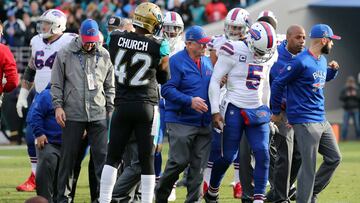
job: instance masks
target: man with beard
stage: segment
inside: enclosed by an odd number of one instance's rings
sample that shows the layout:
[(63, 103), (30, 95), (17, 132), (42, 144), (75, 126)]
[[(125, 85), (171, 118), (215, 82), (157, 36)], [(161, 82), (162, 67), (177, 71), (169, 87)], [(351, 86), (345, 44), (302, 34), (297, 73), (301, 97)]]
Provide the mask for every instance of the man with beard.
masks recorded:
[[(331, 61), (328, 65), (326, 58), (322, 55), (329, 53), (333, 45), (333, 40), (339, 40), (341, 37), (334, 35), (332, 30), (328, 25), (322, 24), (318, 24), (313, 26), (310, 33), (311, 43), (310, 48), (302, 52), (291, 61), (284, 67), (284, 71), (273, 81), (271, 91), (271, 103), (273, 114), (272, 120), (275, 122), (281, 121), (282, 117), (280, 113), (283, 93), (287, 86), (287, 105), (286, 109), (288, 122), (293, 127), (300, 153), (302, 161), (301, 167), (298, 175), (297, 188), (297, 202), (300, 203), (316, 202), (317, 196), (329, 183), (331, 178), (341, 159), (340, 151), (335, 139), (331, 126), (325, 117), (324, 99), (323, 88), (326, 82), (332, 80), (337, 74), (339, 67), (336, 61)], [(316, 161), (317, 151), (322, 155), (324, 161), (316, 172)]]

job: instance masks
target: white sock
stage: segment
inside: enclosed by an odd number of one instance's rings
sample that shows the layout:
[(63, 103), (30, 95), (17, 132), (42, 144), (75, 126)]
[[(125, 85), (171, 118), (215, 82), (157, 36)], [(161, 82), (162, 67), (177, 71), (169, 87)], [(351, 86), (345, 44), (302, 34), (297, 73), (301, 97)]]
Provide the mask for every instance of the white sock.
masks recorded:
[(208, 162), (208, 165), (204, 172), (204, 181), (209, 185), (210, 180), (211, 176), (212, 166), (213, 166), (213, 162)]
[(141, 203), (152, 203), (154, 197), (155, 179), (155, 175), (141, 175)]
[(112, 199), (112, 194), (114, 185), (115, 185), (117, 173), (117, 169), (113, 167), (108, 165), (104, 165), (104, 167), (102, 171), (100, 183), (100, 191), (99, 202), (102, 203), (109, 203)]
[(240, 182), (239, 177), (239, 169), (237, 168), (238, 169), (234, 169), (234, 180), (235, 184), (239, 183)]
[(37, 163), (31, 163), (31, 167), (32, 173), (34, 173), (35, 176), (36, 174)]
[(264, 203), (264, 201), (262, 200), (254, 200), (253, 203)]

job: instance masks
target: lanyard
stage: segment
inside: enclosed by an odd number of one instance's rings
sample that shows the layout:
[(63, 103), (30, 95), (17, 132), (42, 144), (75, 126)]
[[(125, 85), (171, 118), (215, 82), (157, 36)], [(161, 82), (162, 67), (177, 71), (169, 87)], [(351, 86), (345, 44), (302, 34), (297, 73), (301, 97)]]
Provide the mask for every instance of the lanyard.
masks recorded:
[[(78, 55), (77, 53), (80, 63), (80, 64), (83, 70), (85, 70), (85, 65), (81, 56), (80, 52), (78, 52)], [(96, 60), (95, 69), (96, 69), (98, 65), (99, 57), (100, 54), (99, 54), (97, 50), (95, 54), (96, 56)]]

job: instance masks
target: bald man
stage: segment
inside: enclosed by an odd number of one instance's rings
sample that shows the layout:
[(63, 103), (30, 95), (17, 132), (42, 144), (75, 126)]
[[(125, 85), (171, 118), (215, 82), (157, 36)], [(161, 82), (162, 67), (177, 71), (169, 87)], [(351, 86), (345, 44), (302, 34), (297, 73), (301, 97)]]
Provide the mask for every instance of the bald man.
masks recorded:
[[(291, 187), (295, 181), (301, 163), (301, 159), (295, 143), (294, 132), (292, 128), (288, 126), (285, 109), (286, 105), (286, 94), (283, 93), (281, 115), (282, 113), (284, 119), (275, 123), (279, 129), (279, 133), (275, 134), (274, 138), (276, 150), (275, 162), (271, 168), (270, 166), (270, 173), (273, 177), (268, 179), (271, 181), (272, 188), (266, 197), (269, 202), (287, 202), (294, 195), (295, 189), (294, 187), (289, 193)], [(305, 31), (303, 27), (298, 25), (292, 25), (287, 29), (286, 38), (278, 47), (278, 60), (272, 67), (270, 73), (270, 82), (272, 82), (280, 73), (286, 64), (294, 57), (304, 49), (305, 41)]]
[(48, 203), (48, 200), (41, 196), (35, 196), (37, 197), (33, 197), (26, 200), (25, 203)]

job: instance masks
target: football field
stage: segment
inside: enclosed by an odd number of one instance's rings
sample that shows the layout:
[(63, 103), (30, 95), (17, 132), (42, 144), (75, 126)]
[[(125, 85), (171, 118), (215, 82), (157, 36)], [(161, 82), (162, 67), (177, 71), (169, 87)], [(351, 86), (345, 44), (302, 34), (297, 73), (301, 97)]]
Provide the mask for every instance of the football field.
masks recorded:
[[(360, 202), (358, 195), (360, 191), (360, 142), (354, 142), (344, 142), (340, 143), (340, 151), (341, 149), (343, 159), (330, 185), (319, 195), (319, 203), (356, 203)], [(25, 199), (36, 195), (36, 192), (17, 192), (15, 187), (26, 179), (30, 173), (30, 166), (25, 146), (0, 146), (0, 203), (23, 203)], [(88, 178), (87, 171), (88, 155), (82, 165), (82, 169), (78, 184), (75, 200), (76, 203), (86, 203), (90, 202), (90, 197), (87, 176)], [(228, 172), (223, 182), (220, 192), (220, 202), (241, 202), (232, 198), (232, 187), (229, 185), (233, 178), (233, 169), (231, 168)], [(186, 189), (182, 187), (177, 189), (177, 202), (183, 202), (186, 194)], [(168, 145), (165, 144), (163, 155), (163, 159), (166, 160), (167, 156)], [(321, 157), (318, 157), (318, 162), (321, 162)], [(165, 165), (165, 160), (163, 163), (163, 168)]]

